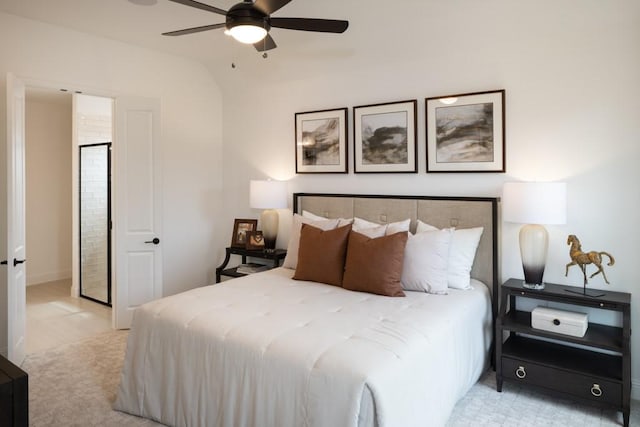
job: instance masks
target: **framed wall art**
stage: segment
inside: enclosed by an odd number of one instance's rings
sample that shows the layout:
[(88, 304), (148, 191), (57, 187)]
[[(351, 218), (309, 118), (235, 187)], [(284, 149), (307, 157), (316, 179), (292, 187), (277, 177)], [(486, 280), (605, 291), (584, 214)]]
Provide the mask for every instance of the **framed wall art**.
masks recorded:
[(353, 111), (354, 121), (354, 173), (417, 173), (417, 135), (416, 122), (417, 100), (354, 107)]
[(256, 231), (257, 227), (257, 219), (234, 219), (234, 225), (231, 244), (232, 247), (240, 247), (245, 248), (247, 243), (248, 232)]
[(505, 172), (505, 89), (494, 91), (445, 96), (425, 99), (426, 119), (426, 138), (427, 172)]
[(348, 173), (347, 156), (347, 107), (338, 109), (296, 113), (295, 118), (296, 168), (296, 173)]

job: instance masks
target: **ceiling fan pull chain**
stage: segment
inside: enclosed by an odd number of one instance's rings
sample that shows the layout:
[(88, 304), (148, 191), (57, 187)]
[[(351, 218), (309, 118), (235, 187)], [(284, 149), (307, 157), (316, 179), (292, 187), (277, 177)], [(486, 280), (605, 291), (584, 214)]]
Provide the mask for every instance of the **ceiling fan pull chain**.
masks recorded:
[[(266, 40), (268, 36), (268, 32), (267, 33), (267, 37), (266, 35), (263, 39), (263, 53), (262, 57), (265, 59), (269, 58), (268, 57), (266, 46)], [(263, 21), (263, 27), (265, 30), (266, 32), (266, 18), (264, 18)]]

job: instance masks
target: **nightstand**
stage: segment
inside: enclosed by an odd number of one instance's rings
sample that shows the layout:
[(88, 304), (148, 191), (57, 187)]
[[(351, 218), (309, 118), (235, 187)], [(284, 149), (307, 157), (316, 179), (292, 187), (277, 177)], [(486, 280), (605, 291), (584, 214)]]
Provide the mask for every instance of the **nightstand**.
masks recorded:
[[(523, 288), (521, 279), (510, 279), (501, 286), (501, 298), (499, 314), (496, 323), (496, 369), (497, 391), (502, 391), (503, 380), (511, 381), (536, 387), (542, 390), (552, 391), (564, 397), (585, 401), (622, 411), (625, 427), (629, 425), (631, 383), (631, 366), (630, 337), (631, 333), (630, 304), (631, 297), (630, 293), (604, 291), (605, 295), (596, 298), (568, 292), (579, 288), (547, 283), (544, 290), (534, 290)], [(580, 311), (580, 307), (587, 307), (618, 312), (622, 319), (622, 326), (610, 326), (590, 322), (585, 337), (577, 337), (531, 328), (531, 312), (518, 310), (517, 297), (572, 305), (568, 310)], [(554, 341), (542, 340), (538, 338), (549, 339)], [(505, 332), (509, 336), (504, 340)], [(580, 348), (569, 345), (580, 345)]]
[(262, 250), (249, 250), (239, 247), (228, 247), (224, 250), (226, 251), (225, 258), (222, 264), (216, 268), (216, 283), (220, 283), (221, 279), (221, 276), (234, 277), (241, 277), (247, 275), (238, 272), (236, 267), (226, 269), (231, 255), (238, 255), (242, 257), (242, 262), (243, 264), (247, 263), (247, 257), (267, 260), (272, 262), (272, 268), (278, 267), (281, 261), (286, 257), (287, 251), (284, 249), (277, 249), (272, 252), (266, 252)]
[(28, 417), (29, 412), (28, 409), (28, 377), (27, 373), (0, 355), (0, 423), (4, 426), (29, 426)]

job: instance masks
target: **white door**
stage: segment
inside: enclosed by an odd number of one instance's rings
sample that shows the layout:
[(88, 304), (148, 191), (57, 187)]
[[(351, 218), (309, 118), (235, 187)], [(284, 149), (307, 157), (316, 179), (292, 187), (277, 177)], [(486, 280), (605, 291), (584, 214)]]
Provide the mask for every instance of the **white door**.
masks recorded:
[(125, 329), (130, 327), (134, 309), (138, 306), (162, 296), (162, 270), (161, 199), (160, 110), (159, 100), (139, 98), (116, 98), (115, 103), (115, 136), (113, 146), (114, 178), (115, 284), (115, 309), (114, 328)]
[(24, 83), (8, 72), (6, 81), (7, 91), (7, 227), (7, 298), (8, 358), (15, 364), (20, 365), (25, 358), (25, 331), (26, 327), (25, 318), (26, 305), (25, 236), (25, 87)]

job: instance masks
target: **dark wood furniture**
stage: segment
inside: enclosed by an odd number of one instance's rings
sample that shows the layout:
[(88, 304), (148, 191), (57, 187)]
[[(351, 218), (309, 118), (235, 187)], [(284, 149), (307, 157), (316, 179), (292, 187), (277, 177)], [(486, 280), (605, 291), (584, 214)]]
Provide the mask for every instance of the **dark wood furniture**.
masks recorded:
[(221, 279), (221, 276), (234, 277), (241, 277), (246, 275), (237, 271), (237, 267), (230, 268), (226, 268), (230, 260), (231, 255), (241, 255), (243, 264), (247, 263), (247, 257), (268, 260), (272, 262), (272, 268), (275, 268), (279, 266), (281, 261), (285, 258), (287, 251), (283, 249), (277, 249), (272, 252), (268, 252), (261, 250), (248, 250), (244, 248), (236, 247), (227, 247), (226, 250), (225, 258), (222, 264), (216, 268), (216, 283), (220, 283)]
[[(498, 392), (502, 391), (503, 379), (533, 386), (571, 398), (589, 402), (623, 411), (624, 427), (629, 426), (631, 383), (630, 320), (630, 293), (605, 291), (602, 297), (591, 297), (569, 292), (580, 288), (546, 283), (545, 290), (533, 290), (524, 288), (520, 279), (510, 279), (502, 285), (499, 314), (496, 323), (496, 375)], [(518, 310), (517, 297), (619, 312), (622, 316), (622, 326), (611, 326), (589, 323), (585, 337), (577, 337), (531, 328), (531, 312)], [(555, 340), (553, 342), (543, 341), (535, 337)], [(580, 349), (566, 344), (578, 344)], [(503, 343), (505, 332), (509, 335)], [(575, 311), (580, 311), (578, 306)]]
[(28, 426), (28, 377), (26, 373), (5, 358), (0, 355), (0, 425), (17, 427)]

